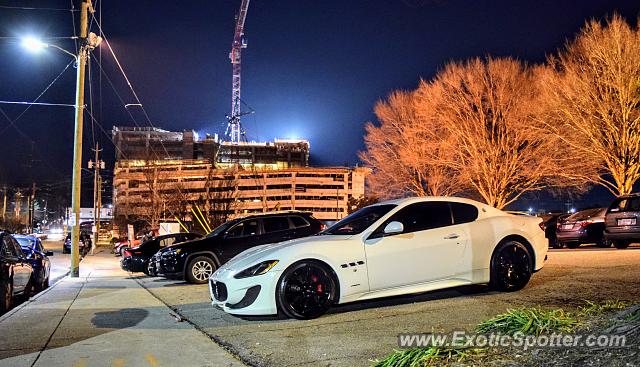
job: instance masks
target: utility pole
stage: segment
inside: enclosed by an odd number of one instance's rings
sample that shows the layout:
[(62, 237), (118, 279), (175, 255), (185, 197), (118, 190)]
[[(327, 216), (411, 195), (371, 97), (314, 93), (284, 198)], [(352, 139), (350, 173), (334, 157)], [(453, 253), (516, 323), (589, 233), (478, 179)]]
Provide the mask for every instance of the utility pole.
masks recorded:
[(35, 199), (36, 185), (34, 181), (32, 184), (32, 192), (30, 197), (29, 206), (29, 223), (30, 231), (32, 234), (34, 230), (34, 226), (35, 208)]
[(104, 167), (104, 162), (99, 159), (99, 153), (102, 149), (99, 149), (99, 143), (97, 142), (94, 150), (95, 154), (95, 161), (89, 161), (88, 168), (94, 168), (94, 185), (93, 206), (94, 210), (93, 227), (95, 228), (94, 237), (92, 244), (91, 250), (91, 254), (93, 254), (94, 249), (98, 241), (100, 227), (99, 223), (100, 219), (101, 199), (101, 182), (100, 169)]
[(75, 117), (74, 154), (72, 182), (72, 207), (73, 215), (71, 239), (71, 260), (69, 276), (73, 278), (79, 277), (79, 262), (80, 214), (81, 188), (82, 154), (83, 117), (84, 107), (85, 67), (89, 50), (92, 48), (88, 41), (88, 11), (93, 9), (90, 0), (82, 0), (80, 7), (80, 34), (79, 36), (80, 46), (77, 57), (77, 73)]

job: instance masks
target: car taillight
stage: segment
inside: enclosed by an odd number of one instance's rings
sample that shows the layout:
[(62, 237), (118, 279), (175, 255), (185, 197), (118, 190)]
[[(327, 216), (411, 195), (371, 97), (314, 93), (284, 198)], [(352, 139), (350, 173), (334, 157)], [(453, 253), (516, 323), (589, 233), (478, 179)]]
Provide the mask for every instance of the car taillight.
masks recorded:
[(577, 223), (582, 227), (585, 227), (594, 222), (591, 221), (581, 221)]
[(323, 230), (327, 229), (327, 225), (323, 223), (320, 225), (320, 231), (325, 231)]
[(132, 255), (130, 251), (129, 250), (125, 250), (124, 252), (124, 256), (127, 257), (128, 257)]
[(539, 223), (539, 226), (541, 230), (545, 231), (546, 227), (545, 222), (543, 221)]

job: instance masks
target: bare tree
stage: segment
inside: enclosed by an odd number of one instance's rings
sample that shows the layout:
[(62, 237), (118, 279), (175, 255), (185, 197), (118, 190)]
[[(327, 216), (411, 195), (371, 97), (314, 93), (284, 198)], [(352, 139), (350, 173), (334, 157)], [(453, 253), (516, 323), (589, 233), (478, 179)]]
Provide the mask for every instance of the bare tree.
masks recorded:
[(548, 118), (548, 125), (575, 153), (586, 157), (600, 171), (593, 179), (616, 195), (631, 193), (634, 184), (640, 177), (640, 28), (631, 26), (618, 14), (602, 22), (593, 20), (587, 23), (576, 39), (555, 57), (549, 58), (549, 63), (554, 72), (545, 75), (545, 99), (552, 114)]
[(209, 170), (207, 175), (207, 179), (205, 183), (205, 214), (209, 220), (212, 228), (214, 228), (229, 220), (233, 215), (237, 204), (236, 201), (238, 194), (238, 172), (236, 168), (222, 169), (216, 169), (213, 164)]
[(447, 164), (458, 170), (460, 179), (467, 182), (487, 204), (501, 208), (516, 200), (524, 193), (550, 187), (584, 189), (587, 175), (582, 160), (572, 157), (555, 135), (550, 133), (538, 117), (539, 84), (534, 70), (513, 59), (490, 59), (474, 59), (464, 63), (451, 63), (433, 81), (432, 87), (439, 91), (431, 94), (436, 99), (436, 120), (445, 127), (451, 138), (444, 141), (455, 155)]
[(425, 86), (421, 91), (420, 98), (423, 102), (416, 102), (417, 96), (414, 92), (395, 91), (384, 101), (378, 102), (375, 107), (376, 116), (380, 122), (379, 127), (370, 122), (366, 126), (365, 144), (367, 149), (359, 154), (364, 163), (372, 167), (374, 171), (368, 178), (369, 193), (382, 199), (412, 195), (422, 196), (431, 195), (451, 195), (462, 191), (461, 181), (455, 178), (457, 173), (442, 163), (444, 155), (449, 155), (441, 146), (443, 129), (437, 124), (429, 110), (427, 94), (431, 91)]

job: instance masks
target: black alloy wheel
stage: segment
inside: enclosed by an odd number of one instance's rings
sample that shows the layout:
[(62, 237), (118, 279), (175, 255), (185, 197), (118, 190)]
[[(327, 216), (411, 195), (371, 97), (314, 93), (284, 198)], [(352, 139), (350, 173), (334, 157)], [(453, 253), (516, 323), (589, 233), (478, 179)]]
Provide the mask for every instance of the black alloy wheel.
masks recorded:
[(291, 266), (284, 272), (279, 281), (277, 287), (276, 296), (279, 309), (287, 316), (298, 319), (311, 319), (316, 318), (326, 313), (334, 302), (338, 291), (338, 284), (332, 271), (325, 265), (316, 261), (302, 261)]
[(0, 314), (7, 312), (11, 308), (13, 292), (12, 289), (12, 285), (9, 280), (7, 280), (0, 282)]
[(618, 249), (625, 249), (629, 247), (630, 243), (629, 241), (618, 240), (614, 240), (616, 241), (613, 241), (613, 245)]
[(491, 265), (491, 276), (490, 285), (492, 289), (509, 292), (519, 290), (525, 287), (529, 280), (532, 274), (532, 262), (530, 253), (524, 245), (517, 241), (509, 241), (499, 245), (496, 249), (492, 258)]

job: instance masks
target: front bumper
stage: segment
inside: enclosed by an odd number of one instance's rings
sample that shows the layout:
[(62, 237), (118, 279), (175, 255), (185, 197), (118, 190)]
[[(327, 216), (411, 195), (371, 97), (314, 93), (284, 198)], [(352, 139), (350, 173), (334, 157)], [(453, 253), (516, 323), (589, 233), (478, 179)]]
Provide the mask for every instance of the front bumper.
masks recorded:
[(277, 314), (277, 310), (275, 296), (276, 287), (281, 271), (270, 271), (265, 274), (242, 279), (236, 279), (232, 277), (237, 272), (222, 268), (214, 273), (209, 281), (209, 290), (213, 305), (230, 314), (243, 315), (272, 315)]

